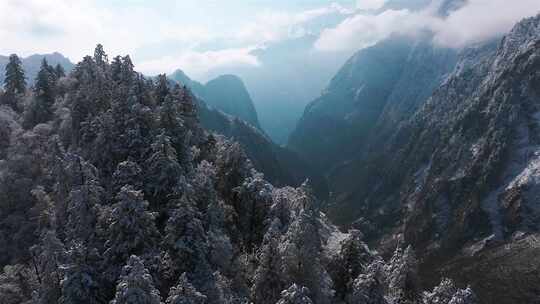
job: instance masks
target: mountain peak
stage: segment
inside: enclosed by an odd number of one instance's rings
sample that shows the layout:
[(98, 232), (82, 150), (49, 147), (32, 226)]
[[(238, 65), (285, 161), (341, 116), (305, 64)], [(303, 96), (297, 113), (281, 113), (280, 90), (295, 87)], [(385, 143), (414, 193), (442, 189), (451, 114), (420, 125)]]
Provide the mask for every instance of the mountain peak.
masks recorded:
[(256, 112), (255, 107), (250, 95), (241, 78), (235, 75), (227, 74), (226, 75), (222, 75), (206, 83), (204, 98), (209, 105), (226, 113), (242, 119), (247, 122), (260, 129), (257, 112)]

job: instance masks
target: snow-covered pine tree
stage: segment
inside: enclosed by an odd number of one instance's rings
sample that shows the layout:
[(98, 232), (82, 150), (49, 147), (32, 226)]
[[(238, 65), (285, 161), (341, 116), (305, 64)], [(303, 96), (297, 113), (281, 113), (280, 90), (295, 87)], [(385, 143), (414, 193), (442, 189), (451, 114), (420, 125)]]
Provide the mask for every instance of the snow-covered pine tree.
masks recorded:
[(124, 185), (130, 185), (136, 190), (142, 190), (143, 184), (142, 168), (135, 162), (128, 160), (119, 163), (114, 172), (112, 178), (112, 189), (113, 193), (118, 193)]
[(26, 89), (26, 83), (24, 70), (20, 58), (15, 54), (10, 54), (8, 63), (5, 68), (4, 89), (7, 94), (21, 94), (25, 93)]
[(386, 270), (389, 290), (388, 293), (391, 300), (397, 304), (401, 304), (416, 303), (420, 297), (418, 274), (418, 262), (411, 246), (409, 246), (404, 250), (398, 246), (388, 265)]
[(351, 284), (350, 288), (350, 292), (346, 297), (346, 303), (351, 304), (386, 304), (388, 303), (385, 297), (385, 291), (384, 278), (382, 272), (384, 271), (383, 266), (383, 262), (379, 260), (376, 260), (366, 267), (364, 271), (357, 276)]
[(443, 278), (440, 284), (434, 288), (432, 292), (424, 292), (423, 297), (423, 303), (426, 304), (475, 304), (477, 300), (475, 295), (473, 291), (468, 287), (465, 289), (458, 289), (452, 280), (447, 278)]
[(207, 297), (196, 290), (196, 289), (189, 281), (186, 274), (184, 272), (180, 277), (177, 284), (170, 289), (166, 304), (207, 304)]
[(341, 241), (339, 252), (330, 259), (329, 272), (334, 282), (334, 288), (336, 291), (336, 297), (344, 299), (345, 295), (349, 292), (353, 282), (373, 258), (366, 245), (362, 240), (362, 235), (360, 231), (356, 230), (350, 230), (346, 238)]
[[(159, 235), (155, 225), (155, 215), (147, 210), (148, 206), (148, 202), (144, 200), (142, 192), (134, 190), (132, 186), (126, 184), (117, 195), (117, 203), (112, 205), (111, 219), (101, 219), (107, 222), (108, 229), (105, 236), (106, 239), (104, 256), (108, 265), (118, 265), (126, 261), (128, 257), (135, 254), (140, 255), (148, 254), (155, 249)], [(115, 268), (110, 266), (107, 268)]]
[(308, 288), (294, 284), (293, 284), (287, 289), (282, 291), (281, 296), (276, 304), (311, 304), (315, 303), (309, 297), (310, 292)]
[(9, 105), (14, 111), (20, 111), (18, 99), (18, 95), (26, 93), (26, 85), (25, 74), (22, 66), (22, 62), (16, 54), (9, 55), (9, 60), (7, 65), (5, 69), (4, 88), (5, 93), (2, 97), (2, 103)]
[(264, 237), (263, 243), (257, 253), (257, 261), (258, 265), (253, 276), (253, 284), (251, 288), (251, 298), (255, 303), (266, 304), (273, 304), (277, 302), (281, 295), (281, 291), (286, 287), (281, 271), (282, 268), (279, 247), (281, 239), (281, 223), (279, 219), (275, 218), (270, 225)]
[(169, 137), (164, 134), (164, 132), (160, 132), (155, 138), (152, 144), (150, 155), (145, 162), (145, 186), (145, 192), (148, 198), (152, 200), (156, 204), (162, 206), (167, 201), (169, 196), (178, 196), (182, 191), (183, 184), (181, 181), (183, 171), (177, 160), (176, 150), (172, 146)]
[(29, 129), (40, 123), (44, 123), (52, 119), (53, 111), (53, 105), (55, 100), (54, 89), (56, 77), (55, 75), (51, 73), (52, 68), (48, 64), (44, 57), (39, 71), (36, 77), (33, 91), (34, 93), (34, 97), (32, 101), (24, 115), (24, 122), (23, 124), (26, 129)]
[(316, 211), (305, 205), (306, 209), (301, 210), (289, 227), (280, 246), (280, 251), (282, 258), (284, 275), (287, 281), (306, 286), (312, 293), (313, 300), (318, 303), (329, 303), (334, 294), (330, 277), (324, 268), (321, 261), (322, 251), (321, 237), (319, 231), (319, 223)]
[(37, 279), (38, 286), (33, 298), (38, 303), (48, 304), (56, 303), (61, 295), (61, 280), (63, 276), (61, 266), (65, 257), (65, 251), (64, 244), (58, 238), (54, 230), (43, 231), (43, 232), (40, 238), (41, 240), (39, 244), (34, 246), (30, 249), (32, 258), (31, 261), (32, 266)]
[(59, 79), (66, 76), (66, 73), (64, 68), (61, 64), (57, 64), (54, 69), (57, 79)]
[(457, 289), (453, 281), (447, 278), (443, 278), (440, 284), (434, 288), (431, 292), (424, 292), (423, 297), (423, 304), (448, 304), (449, 302), (457, 291)]
[(93, 58), (96, 63), (101, 66), (105, 66), (108, 62), (108, 56), (105, 52), (103, 46), (104, 45), (98, 44), (95, 49)]
[(90, 246), (95, 237), (95, 228), (97, 223), (99, 208), (104, 198), (104, 190), (101, 186), (97, 175), (98, 171), (95, 167), (77, 156), (76, 161), (79, 167), (80, 186), (73, 186), (68, 198), (67, 211), (66, 240), (69, 242), (72, 241), (81, 242), (85, 245)]
[(96, 249), (88, 249), (84, 244), (73, 242), (70, 249), (67, 252), (67, 261), (62, 267), (64, 276), (61, 282), (62, 295), (59, 301), (60, 304), (98, 304), (103, 303), (103, 296), (100, 291), (100, 287), (96, 265), (100, 258)]
[(170, 92), (169, 83), (169, 81), (166, 74), (161, 74), (157, 76), (155, 92), (156, 96), (156, 99), (159, 105), (164, 103), (166, 98)]
[(35, 280), (35, 274), (28, 266), (20, 264), (15, 265), (6, 265), (0, 274), (0, 299), (6, 304), (14, 304), (29, 303), (32, 298), (32, 294), (37, 283)]
[(175, 208), (171, 212), (165, 227), (165, 232), (163, 240), (167, 250), (172, 258), (174, 268), (173, 271), (178, 275), (187, 271), (191, 277), (198, 276), (204, 276), (210, 274), (210, 266), (208, 265), (207, 256), (209, 248), (206, 232), (204, 228), (200, 213), (194, 204), (185, 197), (174, 202)]
[(449, 304), (477, 304), (477, 298), (475, 294), (472, 289), (469, 287), (467, 288), (458, 290), (456, 293), (449, 302)]
[(154, 286), (154, 283), (152, 277), (139, 257), (132, 255), (128, 260), (127, 264), (124, 266), (116, 287), (116, 293), (114, 298), (111, 302), (111, 304), (161, 304), (161, 300), (159, 292)]

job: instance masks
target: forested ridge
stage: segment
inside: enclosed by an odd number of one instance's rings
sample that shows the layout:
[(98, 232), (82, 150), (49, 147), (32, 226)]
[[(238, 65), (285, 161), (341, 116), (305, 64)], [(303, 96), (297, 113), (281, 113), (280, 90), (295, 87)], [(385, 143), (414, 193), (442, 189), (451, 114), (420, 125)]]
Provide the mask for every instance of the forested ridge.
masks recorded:
[(93, 56), (84, 57), (67, 76), (61, 67), (52, 67), (44, 60), (33, 86), (28, 88), (18, 57), (13, 54), (7, 67), (0, 107), (0, 241), (0, 303), (281, 303), (474, 303), (475, 295), (469, 288), (459, 289), (447, 279), (431, 292), (421, 293), (413, 248), (400, 244), (391, 260), (385, 261), (363, 243), (361, 231), (340, 232), (321, 214), (308, 182), (297, 188), (272, 186), (258, 173), (237, 143), (206, 131), (199, 125), (196, 104), (189, 89), (179, 84), (171, 85), (164, 74), (153, 81), (136, 72), (129, 56), (109, 58), (99, 44)]

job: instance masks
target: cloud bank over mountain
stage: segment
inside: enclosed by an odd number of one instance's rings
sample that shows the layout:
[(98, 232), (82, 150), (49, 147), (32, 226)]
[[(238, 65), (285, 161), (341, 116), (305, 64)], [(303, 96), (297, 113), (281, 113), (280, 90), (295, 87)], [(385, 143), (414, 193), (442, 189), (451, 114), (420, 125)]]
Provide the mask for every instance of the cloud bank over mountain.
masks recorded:
[(315, 44), (316, 49), (323, 51), (350, 50), (356, 50), (370, 46), (382, 40), (395, 33), (412, 35), (416, 35), (422, 32), (432, 32), (434, 44), (445, 47), (458, 48), (497, 37), (508, 31), (516, 22), (525, 17), (531, 16), (540, 11), (540, 1), (532, 0), (511, 1), (501, 0), (469, 0), (458, 9), (450, 12), (448, 16), (441, 15), (439, 9), (443, 1), (435, 1), (424, 9), (419, 11), (413, 11), (406, 9), (397, 10), (391, 9), (369, 14), (362, 11), (347, 18), (334, 28), (329, 28), (324, 30)]
[(534, 0), (509, 1), (503, 0), (468, 0), (465, 5), (446, 16), (439, 16), (437, 8), (444, 0), (435, 0), (426, 8), (418, 10), (419, 4), (424, 5), (430, 0), (336, 0), (332, 2), (317, 0), (295, 4), (285, 1), (266, 2), (246, 5), (245, 1), (233, 0), (223, 3), (207, 0), (188, 0), (184, 1), (160, 0), (149, 2), (134, 0), (123, 1), (53, 0), (45, 2), (37, 0), (0, 0), (0, 39), (5, 42), (0, 47), (0, 54), (18, 53), (23, 56), (38, 53), (61, 52), (73, 61), (79, 60), (83, 55), (83, 50), (92, 49), (97, 42), (105, 44), (112, 53), (132, 54), (133, 59), (143, 72), (149, 74), (168, 72), (181, 68), (194, 77), (204, 81), (212, 70), (235, 69), (241, 67), (265, 67), (255, 51), (280, 43), (312, 35), (317, 38), (312, 48), (306, 48), (305, 52), (345, 52), (349, 55), (358, 50), (372, 45), (395, 33), (414, 35), (426, 31), (433, 32), (433, 41), (438, 45), (457, 48), (497, 36), (509, 30), (512, 24), (524, 17), (535, 15), (540, 9), (540, 1)]

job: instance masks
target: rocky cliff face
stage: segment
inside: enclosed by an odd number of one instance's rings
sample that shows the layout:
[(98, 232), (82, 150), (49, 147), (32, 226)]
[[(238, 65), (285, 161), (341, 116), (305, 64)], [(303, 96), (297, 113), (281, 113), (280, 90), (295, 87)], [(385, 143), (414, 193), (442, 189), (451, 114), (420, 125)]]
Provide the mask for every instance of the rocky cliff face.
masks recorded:
[(416, 40), (406, 37), (394, 36), (376, 45), (360, 51), (351, 58), (334, 78), (322, 96), (308, 105), (303, 116), (289, 140), (289, 147), (303, 155), (311, 163), (319, 165), (321, 170), (326, 171), (355, 157), (363, 150), (370, 135), (375, 128), (385, 129), (389, 127), (393, 129), (396, 123), (410, 116), (427, 98), (440, 83), (455, 64), (456, 55), (454, 50), (436, 48), (431, 45), (428, 38), (420, 38)]
[(210, 106), (237, 117), (249, 123), (259, 129), (260, 127), (256, 110), (252, 100), (243, 82), (239, 77), (232, 75), (222, 75), (208, 82), (205, 86), (206, 93), (204, 96), (205, 100)]
[(524, 20), (502, 41), (494, 53), (482, 48), (476, 48), (464, 53), (462, 62), (457, 66), (456, 70), (434, 94), (425, 105), (399, 128), (383, 146), (372, 146), (365, 163), (367, 174), (380, 176), (377, 187), (371, 188), (362, 195), (367, 200), (380, 201), (400, 201), (399, 210), (406, 215), (404, 237), (413, 242), (425, 242), (433, 247), (432, 240), (455, 241), (459, 239), (493, 234), (498, 238), (504, 238), (521, 229), (535, 228), (536, 209), (534, 196), (538, 121), (536, 116), (538, 104), (538, 57), (540, 42), (538, 22), (540, 18)]

